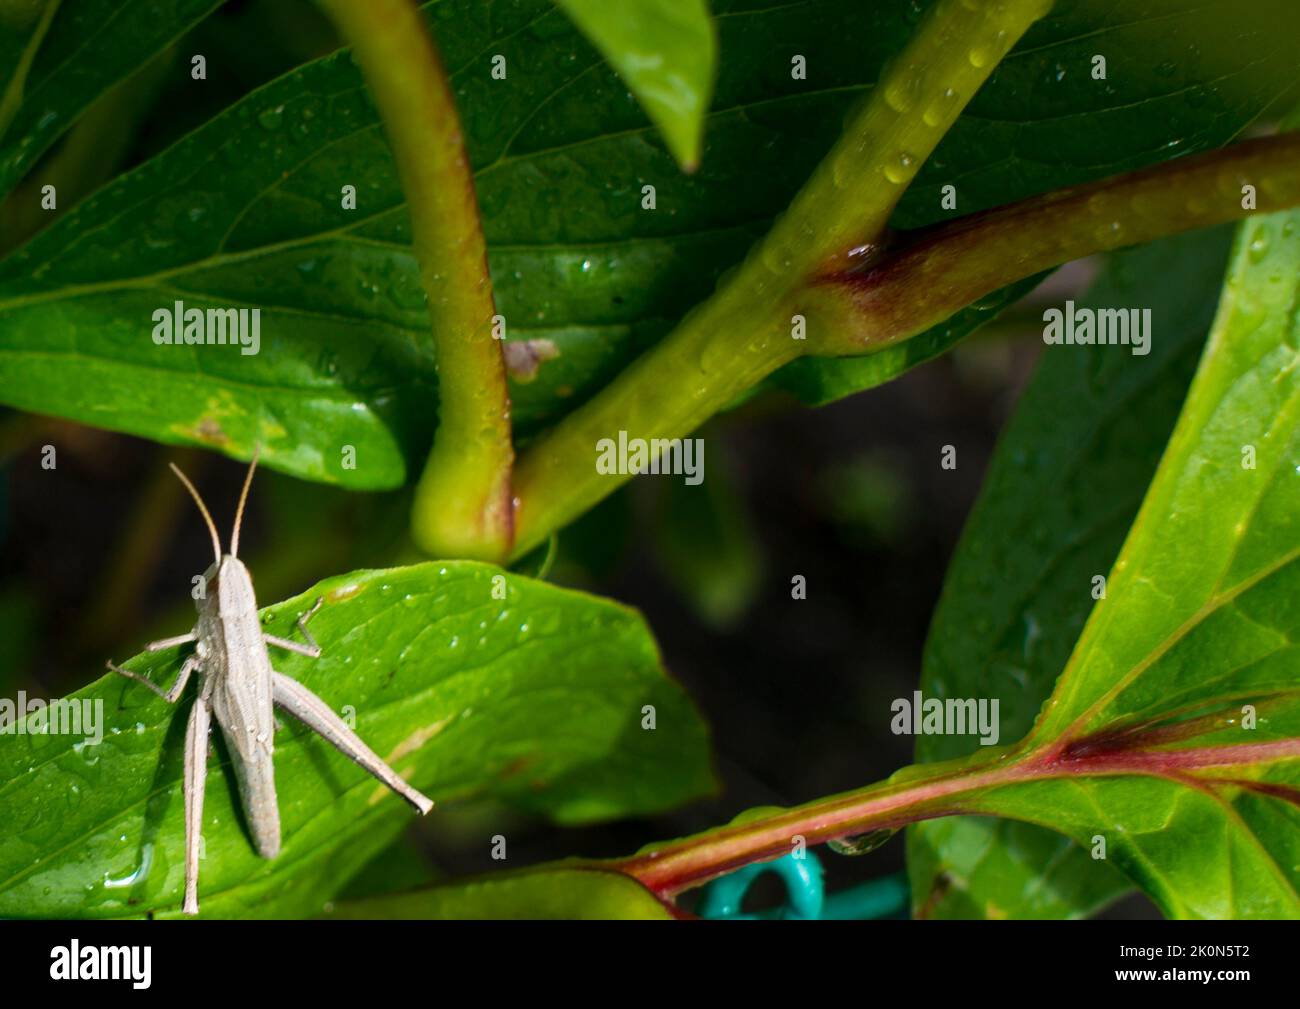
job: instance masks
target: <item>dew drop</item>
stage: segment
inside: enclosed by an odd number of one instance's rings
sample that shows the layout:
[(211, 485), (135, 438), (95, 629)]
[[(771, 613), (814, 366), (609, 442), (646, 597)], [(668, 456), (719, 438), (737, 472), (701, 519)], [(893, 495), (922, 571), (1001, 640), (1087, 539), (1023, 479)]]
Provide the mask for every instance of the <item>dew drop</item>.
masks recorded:
[(887, 84), (885, 91), (885, 99), (890, 108), (899, 113), (906, 113), (915, 105), (921, 83), (921, 77), (914, 73), (906, 73), (897, 76)]
[(777, 276), (784, 276), (789, 273), (792, 265), (792, 258), (789, 251), (783, 243), (773, 242), (768, 242), (763, 245), (761, 252), (761, 261), (768, 271)]
[(886, 165), (884, 173), (888, 180), (896, 184), (900, 184), (908, 180), (914, 172), (916, 163), (914, 158), (907, 152), (901, 152), (895, 160)]
[(851, 856), (861, 856), (875, 850), (885, 843), (896, 833), (895, 829), (886, 828), (870, 831), (865, 834), (828, 841), (828, 846), (832, 852), (840, 855)]
[(1269, 242), (1267, 232), (1261, 228), (1253, 235), (1248, 247), (1248, 256), (1251, 262), (1257, 264), (1263, 261), (1269, 250)]
[(278, 106), (265, 108), (258, 115), (258, 121), (260, 125), (269, 130), (273, 130), (278, 129), (282, 122), (284, 108), (283, 104)]
[(140, 865), (127, 875), (119, 878), (109, 878), (105, 872), (104, 883), (104, 888), (127, 888), (135, 885), (148, 877), (152, 864), (154, 847), (152, 843), (147, 843), (143, 845)]
[(88, 765), (92, 766), (98, 763), (99, 759), (98, 747), (93, 743), (87, 740), (84, 740), (73, 745), (72, 749), (82, 757)]
[(1096, 229), (1095, 236), (1098, 242), (1105, 244), (1116, 241), (1122, 233), (1123, 228), (1120, 220), (1112, 220), (1101, 225)]
[(947, 88), (942, 94), (928, 105), (923, 115), (923, 120), (927, 126), (936, 127), (946, 120), (955, 104), (958, 96), (953, 88)]

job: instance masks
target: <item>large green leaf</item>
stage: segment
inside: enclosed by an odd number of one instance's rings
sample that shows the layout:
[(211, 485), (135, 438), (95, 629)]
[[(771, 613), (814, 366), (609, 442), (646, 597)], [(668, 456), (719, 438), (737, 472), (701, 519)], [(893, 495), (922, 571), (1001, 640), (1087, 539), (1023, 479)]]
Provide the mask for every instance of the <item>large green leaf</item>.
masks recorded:
[(692, 169), (698, 164), (703, 135), (704, 120), (716, 70), (717, 42), (705, 0), (624, 0), (616, 5), (600, 0), (556, 0), (616, 69), (664, 135), (668, 147), (683, 166)]
[(334, 919), (577, 920), (641, 919), (672, 920), (676, 915), (636, 881), (620, 874), (592, 868), (568, 868), (561, 864), (543, 868), (503, 873), (400, 894), (339, 903), (325, 916)]
[[(355, 711), (357, 732), (415, 786), (443, 805), (489, 796), (571, 823), (656, 811), (697, 796), (712, 787), (704, 728), (685, 694), (661, 672), (656, 648), (639, 616), (615, 604), (506, 573), (506, 599), (493, 598), (498, 568), (463, 561), (338, 576), (264, 612), (268, 631), (292, 636), (293, 620), (321, 595), (326, 603), (311, 626), (325, 653), (318, 661), (273, 650), (276, 667), (304, 683), (338, 711)], [(181, 748), (188, 702), (175, 710), (140, 686), (110, 674), (73, 696), (104, 704), (104, 741), (95, 747), (69, 735), (6, 735), (0, 757), (0, 916), (115, 916), (178, 911), (183, 872)], [(405, 804), (300, 726), (280, 732), (275, 757), (285, 847), (271, 862), (258, 858), (244, 832), (227, 760), (210, 759), (200, 891), (202, 911), (215, 916), (288, 916), (318, 912), (331, 894), (413, 819)], [(133, 659), (127, 666), (165, 683), (177, 672), (178, 654), (174, 651)], [(642, 729), (644, 705), (656, 708), (655, 729)]]
[[(368, 489), (401, 485), (426, 453), (436, 413), (432, 351), (402, 197), (387, 148), (355, 67), (344, 52), (307, 65), (264, 87), (138, 170), (106, 187), (0, 265), (0, 398), (9, 404), (173, 442), (205, 443), (244, 457), (261, 440), (269, 464), (305, 477)], [(484, 217), (495, 289), (509, 338), (552, 341), (534, 379), (512, 384), (517, 429), (524, 435), (577, 405), (705, 295), (785, 205), (836, 137), (843, 117), (908, 37), (918, 7), (910, 1), (809, 0), (791, 5), (742, 0), (715, 5), (722, 58), (701, 171), (683, 176), (611, 69), (548, 0), (519, 0), (506, 8), (473, 0), (444, 0), (428, 8), (457, 91)], [(1136, 12), (1104, 0), (1083, 0), (1032, 29), (945, 139), (900, 205), (895, 223), (911, 227), (953, 216), (938, 205), (941, 184), (958, 185), (958, 214), (1224, 142), (1245, 126), (1292, 77), (1297, 57), (1282, 29), (1296, 14), (1277, 0), (1244, 8), (1224, 1), (1150, 0)], [(247, 358), (228, 348), (157, 348), (151, 341), (151, 313), (179, 298), (192, 307), (261, 307), (262, 352)], [(886, 380), (949, 343), (943, 332), (865, 366), (866, 376), (815, 375), (792, 383), (815, 400)], [(1108, 80), (1091, 79), (1091, 54), (1110, 54)], [(341, 209), (340, 189), (358, 186), (357, 210)], [(507, 79), (491, 78), (491, 56), (507, 57)], [(341, 445), (358, 448), (356, 469), (342, 468)], [(793, 55), (807, 58), (807, 80), (790, 75)], [(644, 185), (656, 186), (656, 210), (641, 210)]]
[[(1151, 308), (1157, 335), (1147, 356), (1057, 346), (1047, 349), (999, 445), (949, 571), (929, 634), (920, 687), (927, 697), (998, 697), (1005, 738), (1022, 738), (1049, 694), (1092, 606), (1092, 577), (1110, 570), (1172, 430), (1214, 314), (1229, 243), (1230, 229), (1220, 229), (1118, 254), (1080, 306), (1100, 309), (1140, 305)], [(915, 912), (930, 917), (1060, 917), (1086, 915), (1128, 887), (1122, 877), (1063, 837), (1014, 821), (958, 818), (921, 823), (909, 828), (908, 850)], [(919, 736), (915, 755), (921, 762), (961, 756), (979, 747), (973, 736)]]
[[(21, 98), (7, 129), (0, 129), (0, 198), (7, 194), (36, 161), (98, 96), (138, 69), (220, 5), (221, 0), (63, 0), (36, 52), (21, 91)], [(0, 95), (11, 80), (22, 50), (36, 24), (35, 12), (44, 9), (50, 0), (22, 4), (10, 4), (15, 23), (24, 7), (28, 13), (13, 25), (0, 18), (0, 27), (11, 31), (0, 45)]]
[[(1300, 657), (1293, 642), (1300, 636), (1300, 307), (1300, 213), (1287, 212), (1243, 224), (1210, 341), (1165, 455), (1110, 577), (1106, 595), (1095, 607), (1055, 690), (1005, 781), (966, 803), (966, 808), (1047, 825), (1089, 845), (1104, 837), (1109, 859), (1142, 885), (1168, 915), (1183, 917), (1297, 917), (1300, 911)], [(1053, 503), (1039, 494), (1037, 502), (1049, 520)]]

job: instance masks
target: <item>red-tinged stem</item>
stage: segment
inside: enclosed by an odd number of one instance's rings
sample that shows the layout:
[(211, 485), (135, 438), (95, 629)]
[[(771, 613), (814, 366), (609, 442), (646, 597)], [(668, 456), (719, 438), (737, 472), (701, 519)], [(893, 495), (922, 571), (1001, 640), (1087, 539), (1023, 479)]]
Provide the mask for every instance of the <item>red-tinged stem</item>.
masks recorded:
[(1078, 748), (1067, 748), (1052, 760), (1058, 766), (1083, 768), (1089, 774), (1118, 772), (1164, 774), (1179, 771), (1300, 758), (1300, 739), (1293, 738), (1253, 744), (1231, 744), (1172, 750), (1149, 750), (1135, 751), (1094, 749), (1081, 755)]
[(1256, 794), (1278, 799), (1300, 808), (1300, 789), (1286, 785), (1241, 778), (1205, 778), (1205, 783), (1212, 785), (1222, 785), (1243, 789)]
[[(887, 247), (874, 249), (870, 265), (856, 266), (849, 260), (812, 278), (809, 295), (802, 306), (809, 320), (809, 352), (827, 356), (860, 354), (920, 334), (980, 298), (1015, 281), (1085, 255), (1142, 243), (1175, 233), (1236, 220), (1253, 212), (1270, 213), (1300, 204), (1300, 131), (1242, 142), (1231, 147), (1045, 195), (913, 233), (898, 234)], [(1245, 186), (1253, 187), (1255, 207), (1249, 208)]]
[(611, 867), (632, 876), (661, 898), (667, 899), (755, 861), (768, 861), (790, 853), (797, 837), (810, 846), (874, 830), (898, 828), (912, 822), (959, 812), (961, 796), (1028, 776), (1019, 764), (973, 773), (963, 768), (946, 776), (941, 774), (904, 785), (885, 783), (800, 806), (781, 813), (647, 849)]
[(661, 898), (668, 899), (750, 863), (773, 859), (790, 853), (797, 837), (810, 846), (875, 830), (897, 828), (922, 820), (961, 813), (997, 812), (980, 806), (979, 796), (990, 789), (1055, 778), (1126, 775), (1155, 776), (1187, 781), (1190, 771), (1300, 758), (1300, 737), (1253, 744), (1219, 745), (1173, 750), (1089, 747), (1088, 742), (1018, 754), (1015, 749), (991, 755), (973, 769), (964, 761), (925, 766), (922, 776), (903, 781), (890, 781), (648, 849), (610, 867), (634, 877)]

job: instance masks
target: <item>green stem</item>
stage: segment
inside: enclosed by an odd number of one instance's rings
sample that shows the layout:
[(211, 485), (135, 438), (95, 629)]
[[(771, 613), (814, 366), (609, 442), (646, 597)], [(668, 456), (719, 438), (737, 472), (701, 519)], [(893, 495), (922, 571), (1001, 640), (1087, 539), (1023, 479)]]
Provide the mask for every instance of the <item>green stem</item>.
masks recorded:
[(851, 251), (879, 240), (896, 205), (918, 171), (1002, 58), (1030, 26), (1050, 10), (1053, 0), (1011, 0), (990, 4), (979, 0), (940, 0), (932, 5), (902, 52), (894, 58), (829, 155), (822, 161), (763, 243), (761, 261), (788, 287), (799, 286), (805, 277), (827, 261), (845, 262)]
[(803, 342), (793, 338), (792, 323), (797, 297), (811, 275), (841, 260), (848, 250), (876, 241), (908, 183), (997, 63), (1035, 20), (1050, 8), (1051, 0), (1013, 0), (989, 5), (962, 0), (938, 0), (922, 20), (912, 38), (779, 221), (722, 288), (681, 322), (671, 335), (628, 368), (594, 398), (538, 439), (522, 457), (516, 471), (516, 555), (524, 553), (622, 484), (629, 475), (596, 472), (597, 443), (623, 432), (648, 441), (685, 436), (742, 392), (807, 350)]
[(412, 0), (318, 0), (354, 52), (388, 133), (411, 218), (413, 244), (430, 310), (439, 381), (439, 418), (434, 444), (415, 494), (411, 532), (421, 548), (433, 555), (502, 560), (514, 541), (511, 472), (514, 459), (505, 366), (499, 340), (493, 339), (494, 301), (473, 181), (452, 93), (431, 36)]
[(521, 457), (516, 473), (516, 553), (522, 555), (628, 480), (625, 474), (599, 474), (595, 465), (598, 443), (607, 437), (617, 440), (620, 430), (648, 439), (681, 437), (690, 433), (734, 398), (798, 355), (799, 344), (791, 339), (789, 320), (781, 325), (779, 301), (764, 300), (764, 312), (754, 313), (759, 291), (747, 300), (745, 288), (737, 286), (714, 298), (681, 324), (673, 335), (642, 355), (594, 398), (537, 439)]

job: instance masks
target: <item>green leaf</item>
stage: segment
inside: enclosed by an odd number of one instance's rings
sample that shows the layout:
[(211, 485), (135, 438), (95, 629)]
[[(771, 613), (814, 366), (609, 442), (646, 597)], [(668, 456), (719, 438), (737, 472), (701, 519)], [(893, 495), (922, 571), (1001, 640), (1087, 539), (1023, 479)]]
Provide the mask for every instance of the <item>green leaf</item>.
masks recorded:
[(442, 875), (430, 862), (426, 854), (412, 836), (412, 832), (407, 831), (395, 842), (378, 853), (349, 880), (336, 899), (340, 901), (368, 899), (430, 885), (439, 880)]
[[(244, 458), (261, 441), (268, 464), (303, 477), (361, 489), (402, 485), (427, 452), (436, 413), (433, 357), (402, 196), (381, 130), (346, 52), (306, 65), (257, 91), (152, 161), (105, 188), (0, 264), (0, 401), (173, 443), (203, 443)], [(701, 299), (780, 212), (837, 136), (843, 117), (909, 35), (915, 7), (910, 1), (817, 0), (782, 5), (740, 0), (715, 5), (722, 59), (701, 170), (685, 177), (658, 143), (612, 70), (548, 0), (522, 0), (507, 13), (485, 19), (480, 0), (444, 0), (427, 8), (458, 95), (482, 210), (496, 297), (510, 339), (549, 339), (554, 349), (529, 382), (511, 383), (516, 431), (525, 436), (580, 404)], [(912, 227), (1228, 141), (1292, 80), (1298, 55), (1282, 40), (1295, 12), (1273, 0), (1255, 6), (1163, 0), (1136, 21), (1105, 0), (1085, 0), (1033, 27), (938, 148), (898, 207), (895, 224)], [(151, 313), (178, 300), (197, 308), (260, 307), (262, 353), (244, 358), (230, 348), (154, 347)], [(964, 330), (958, 323), (868, 363), (830, 363), (831, 371), (802, 380), (820, 401), (886, 379), (943, 348)], [(1091, 80), (1091, 54), (1110, 53), (1110, 79)], [(958, 186), (958, 210), (940, 209), (940, 186)], [(358, 467), (343, 470), (336, 445), (356, 446)], [(807, 57), (808, 79), (791, 78), (791, 53)], [(505, 81), (490, 78), (494, 53), (513, 68)], [(357, 210), (341, 209), (340, 189), (358, 186)], [(656, 186), (656, 211), (641, 209), (644, 185)]]
[[(62, 3), (37, 51), (8, 129), (0, 128), (0, 197), (6, 195), (40, 157), (103, 92), (133, 73), (220, 5), (221, 0), (71, 0)], [(19, 54), (12, 35), (0, 49), (0, 95), (9, 83)], [(45, 8), (47, 3), (13, 4), (13, 18), (25, 7), (30, 13)], [(3, 17), (0, 26), (8, 27)]]
[[(1172, 430), (1214, 314), (1230, 238), (1227, 228), (1168, 240), (1114, 256), (1080, 308), (1150, 307), (1157, 335), (1147, 356), (1077, 347), (1048, 347), (1000, 442), (948, 573), (928, 639), (920, 688), (927, 697), (998, 697), (1004, 738), (1022, 738), (1051, 691), (1093, 603), (1091, 577), (1110, 570)], [(983, 817), (922, 822), (909, 828), (908, 851), (915, 913), (931, 917), (1057, 918), (1087, 915), (1129, 887), (1123, 878), (1065, 838), (1025, 824)], [(921, 762), (962, 756), (979, 747), (973, 736), (918, 736), (916, 755)]]
[(973, 809), (1048, 825), (1090, 846), (1103, 837), (1110, 860), (1146, 889), (1169, 916), (1295, 918), (1300, 912), (1300, 832), (1300, 683), (1294, 642), (1300, 629), (1300, 415), (1300, 213), (1288, 212), (1247, 222), (1239, 230), (1229, 275), (1206, 352), (1164, 457), (1095, 610), (1027, 743), (1019, 769), (1033, 779), (995, 786), (970, 804)]
[(641, 885), (621, 874), (590, 868), (568, 868), (559, 866), (497, 874), (408, 893), (340, 903), (325, 916), (334, 919), (570, 920), (648, 919), (671, 920), (676, 916)]
[[(344, 715), (355, 711), (357, 732), (404, 777), (443, 806), (490, 797), (571, 824), (658, 811), (702, 794), (712, 788), (705, 729), (684, 693), (663, 675), (654, 643), (639, 616), (628, 608), (505, 573), (506, 600), (493, 598), (499, 568), (463, 562), (354, 573), (334, 578), (263, 612), (268, 632), (290, 637), (295, 619), (320, 595), (326, 603), (311, 625), (324, 653), (317, 661), (272, 649), (275, 668), (298, 679)], [(103, 705), (103, 742), (94, 747), (71, 735), (12, 735), (0, 754), (0, 916), (130, 916), (152, 911), (178, 914), (183, 875), (182, 746), (188, 702), (173, 709), (139, 685), (110, 674), (73, 696)], [(276, 860), (260, 860), (245, 833), (224, 748), (209, 763), (200, 896), (202, 912), (216, 916), (291, 916), (318, 912), (333, 892), (413, 822), (410, 810), (379, 783), (295, 723), (279, 733), (275, 757), (284, 846)], [(178, 669), (178, 651), (138, 656), (126, 665), (166, 684)], [(657, 729), (641, 730), (644, 705), (655, 705)]]
[(913, 879), (913, 917), (927, 919), (1013, 919), (1054, 920), (1084, 918), (1100, 910), (1133, 887), (1131, 882), (1105, 862), (1091, 860), (1085, 850), (1068, 838), (1036, 825), (1012, 820), (957, 815), (923, 823), (909, 827), (906, 840), (909, 876)]
[(616, 5), (600, 0), (555, 0), (616, 69), (661, 132), (674, 157), (688, 172), (698, 166), (706, 113), (717, 65), (717, 40), (705, 0), (624, 0)]

